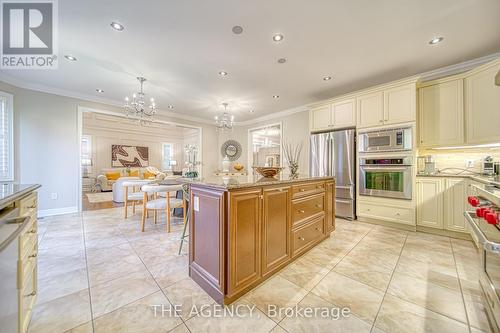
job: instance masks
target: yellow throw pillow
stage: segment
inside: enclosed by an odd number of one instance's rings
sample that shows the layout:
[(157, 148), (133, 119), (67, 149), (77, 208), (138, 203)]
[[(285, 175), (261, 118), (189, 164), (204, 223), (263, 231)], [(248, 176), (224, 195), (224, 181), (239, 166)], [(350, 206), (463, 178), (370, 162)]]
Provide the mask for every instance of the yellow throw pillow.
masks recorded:
[(156, 175), (153, 173), (146, 171), (145, 170), (143, 177), (144, 175), (144, 179), (148, 179), (152, 177), (154, 178)]
[(134, 170), (136, 171), (131, 171), (129, 174), (130, 177), (139, 177), (139, 170)]
[(120, 172), (109, 172), (105, 174), (106, 178), (109, 180), (118, 180), (116, 179), (120, 178)]

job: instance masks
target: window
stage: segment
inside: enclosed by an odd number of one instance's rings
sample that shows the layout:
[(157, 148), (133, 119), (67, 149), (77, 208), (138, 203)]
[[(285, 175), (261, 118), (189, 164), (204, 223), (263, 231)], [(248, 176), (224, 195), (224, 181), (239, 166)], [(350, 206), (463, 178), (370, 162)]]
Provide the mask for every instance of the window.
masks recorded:
[(162, 170), (170, 170), (172, 169), (173, 153), (173, 144), (169, 143), (163, 143), (162, 146)]
[(0, 181), (11, 181), (14, 179), (13, 152), (13, 96), (4, 92), (0, 92)]

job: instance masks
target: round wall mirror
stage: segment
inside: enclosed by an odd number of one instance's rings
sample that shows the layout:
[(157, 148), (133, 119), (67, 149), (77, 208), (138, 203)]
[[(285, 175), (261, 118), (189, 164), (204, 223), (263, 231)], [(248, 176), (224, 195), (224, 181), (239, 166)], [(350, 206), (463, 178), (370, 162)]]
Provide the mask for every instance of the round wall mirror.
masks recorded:
[(227, 156), (230, 161), (234, 161), (238, 159), (241, 155), (242, 151), (242, 147), (240, 143), (234, 140), (228, 140), (222, 144), (221, 149), (221, 154), (223, 157)]

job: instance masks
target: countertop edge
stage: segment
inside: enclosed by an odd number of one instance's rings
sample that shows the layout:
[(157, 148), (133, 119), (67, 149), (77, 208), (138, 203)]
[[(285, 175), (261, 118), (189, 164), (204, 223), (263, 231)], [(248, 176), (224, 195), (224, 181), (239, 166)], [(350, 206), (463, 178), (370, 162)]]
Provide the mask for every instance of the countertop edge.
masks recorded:
[(15, 192), (7, 196), (2, 199), (0, 199), (0, 209), (2, 209), (13, 202), (29, 193), (34, 191), (41, 187), (42, 186), (38, 184), (34, 184), (29, 186), (21, 190)]
[(322, 181), (326, 181), (330, 180), (335, 181), (335, 177), (331, 176), (327, 176), (323, 177), (314, 177), (295, 179), (278, 179), (274, 181), (270, 181), (258, 183), (259, 182), (252, 183), (234, 184), (228, 184), (228, 185), (208, 183), (196, 182), (188, 183), (192, 186), (211, 188), (225, 191), (228, 190), (235, 190), (255, 187), (266, 186), (278, 186), (284, 184), (289, 184), (305, 182)]
[(473, 175), (449, 174), (418, 174), (415, 176), (419, 177), (440, 178), (464, 178), (469, 179), (480, 182), (484, 184), (491, 184), (496, 186), (500, 186), (500, 182), (493, 180), (488, 177), (484, 176)]

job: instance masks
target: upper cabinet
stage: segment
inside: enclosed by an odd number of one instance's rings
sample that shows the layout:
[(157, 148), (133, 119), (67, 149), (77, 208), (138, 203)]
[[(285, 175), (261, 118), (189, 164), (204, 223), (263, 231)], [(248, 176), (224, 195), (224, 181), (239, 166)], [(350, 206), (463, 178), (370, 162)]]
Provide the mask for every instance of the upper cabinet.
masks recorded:
[(342, 99), (340, 100), (336, 100), (331, 103), (314, 108), (310, 110), (310, 131), (317, 131), (350, 127), (354, 127), (356, 123), (355, 110), (355, 99)]
[(384, 123), (383, 93), (384, 92), (376, 92), (363, 95), (357, 96), (357, 127), (361, 128), (368, 127), (378, 126)]
[(419, 119), (418, 124), (420, 137), (418, 142), (421, 147), (433, 147), (456, 146), (495, 143), (500, 142), (500, 86), (495, 86), (495, 77), (500, 69), (500, 58), (468, 72), (458, 75), (420, 84), (419, 91)]
[(500, 86), (495, 85), (495, 76), (500, 70), (500, 60), (489, 64), (471, 72), (465, 79), (465, 106), (467, 126), (466, 130), (467, 143), (472, 144), (479, 144), (500, 142)]
[(464, 131), (463, 84), (463, 78), (456, 78), (454, 79), (429, 83), (419, 89), (419, 142), (421, 146), (430, 147), (434, 147), (442, 145), (460, 145), (464, 143)]
[(402, 123), (415, 121), (416, 115), (416, 85), (413, 83), (409, 84), (399, 85), (378, 91), (358, 96), (357, 99), (357, 127), (362, 128)]

